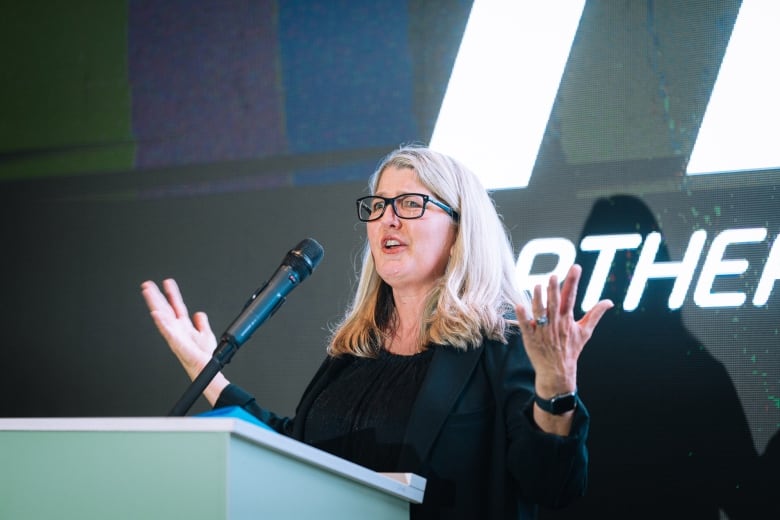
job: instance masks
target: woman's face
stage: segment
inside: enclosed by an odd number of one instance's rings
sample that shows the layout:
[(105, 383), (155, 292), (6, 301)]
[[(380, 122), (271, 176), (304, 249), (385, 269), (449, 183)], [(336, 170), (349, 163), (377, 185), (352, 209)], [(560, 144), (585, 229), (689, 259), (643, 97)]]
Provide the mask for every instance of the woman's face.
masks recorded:
[[(413, 292), (427, 292), (444, 273), (450, 256), (450, 251), (456, 237), (456, 227), (451, 217), (435, 204), (427, 203), (423, 217), (416, 219), (400, 219), (389, 204), (381, 218), (367, 223), (367, 234), (371, 251), (379, 276), (396, 291)], [(375, 195), (386, 197), (394, 197), (407, 193), (421, 193), (437, 198), (419, 182), (416, 172), (409, 168), (396, 168), (391, 166), (382, 171)]]

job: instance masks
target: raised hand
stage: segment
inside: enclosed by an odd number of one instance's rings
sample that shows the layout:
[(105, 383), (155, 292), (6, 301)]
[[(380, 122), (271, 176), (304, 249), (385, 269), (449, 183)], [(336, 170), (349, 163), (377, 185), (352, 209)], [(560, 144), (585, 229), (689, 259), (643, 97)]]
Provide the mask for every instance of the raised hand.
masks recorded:
[[(556, 395), (575, 391), (577, 384), (577, 361), (586, 343), (590, 338), (596, 326), (606, 311), (613, 307), (613, 303), (607, 299), (599, 301), (579, 320), (575, 322), (573, 310), (576, 298), (577, 287), (581, 274), (581, 267), (575, 264), (570, 268), (561, 288), (556, 276), (551, 276), (547, 288), (547, 308), (543, 305), (541, 284), (534, 288), (530, 310), (518, 305), (516, 310), (525, 347), (536, 373), (535, 390), (540, 397), (548, 399)], [(535, 406), (534, 414), (536, 418), (542, 411)], [(550, 417), (540, 416), (542, 421), (547, 421)]]
[[(203, 312), (196, 312), (190, 317), (177, 284), (174, 279), (167, 279), (162, 282), (163, 293), (153, 281), (145, 281), (141, 286), (143, 295), (153, 320), (159, 331), (191, 379), (195, 378), (209, 361), (217, 344), (216, 338), (209, 324), (207, 315)], [(219, 374), (212, 382), (204, 393), (208, 400), (213, 404), (227, 381)]]

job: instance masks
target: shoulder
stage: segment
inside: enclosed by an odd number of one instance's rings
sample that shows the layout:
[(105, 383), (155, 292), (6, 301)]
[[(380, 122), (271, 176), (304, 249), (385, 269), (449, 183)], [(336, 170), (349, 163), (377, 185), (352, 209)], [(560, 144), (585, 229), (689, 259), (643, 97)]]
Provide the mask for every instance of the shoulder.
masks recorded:
[(484, 339), (478, 348), (484, 349), (487, 356), (497, 357), (525, 355), (525, 350), (520, 329), (516, 326), (511, 326), (507, 328), (505, 335), (505, 341), (494, 339)]

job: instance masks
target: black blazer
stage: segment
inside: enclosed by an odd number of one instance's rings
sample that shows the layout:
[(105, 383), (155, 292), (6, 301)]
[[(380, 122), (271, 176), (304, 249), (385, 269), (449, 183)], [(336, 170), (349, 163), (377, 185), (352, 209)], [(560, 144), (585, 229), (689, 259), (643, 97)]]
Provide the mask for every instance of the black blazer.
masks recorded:
[[(487, 340), (478, 348), (463, 351), (445, 346), (434, 346), (434, 355), (410, 416), (399, 467), (386, 470), (413, 472), (427, 479), (423, 504), (411, 506), (411, 519), (443, 518), (535, 518), (537, 505), (553, 508), (562, 507), (584, 493), (587, 479), (587, 451), (585, 443), (589, 424), (588, 413), (581, 401), (577, 403), (571, 435), (562, 437), (542, 432), (532, 421), (533, 370), (518, 334), (512, 334), (507, 344)], [(224, 390), (216, 406), (239, 405), (280, 432), (299, 440), (303, 438), (305, 419), (315, 398), (340, 372), (349, 360), (345, 357), (337, 358), (328, 357), (323, 363), (305, 391), (296, 411), (296, 419), (280, 417), (258, 406), (250, 395), (232, 384)]]

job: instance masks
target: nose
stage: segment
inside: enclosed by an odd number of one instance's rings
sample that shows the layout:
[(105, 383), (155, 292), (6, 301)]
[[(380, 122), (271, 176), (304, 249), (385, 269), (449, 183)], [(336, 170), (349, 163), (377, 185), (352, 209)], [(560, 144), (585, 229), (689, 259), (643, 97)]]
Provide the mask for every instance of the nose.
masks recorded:
[(379, 222), (392, 227), (393, 226), (397, 227), (400, 223), (400, 219), (395, 212), (395, 208), (393, 204), (388, 204), (385, 209), (384, 214), (380, 217)]

